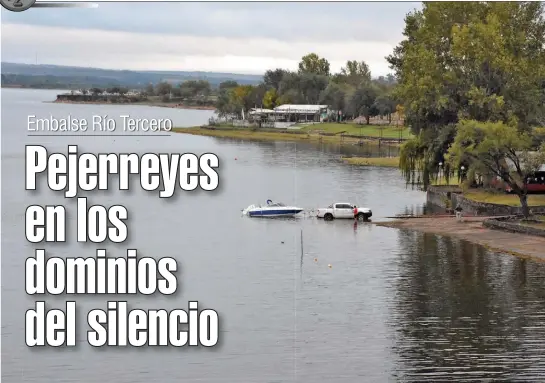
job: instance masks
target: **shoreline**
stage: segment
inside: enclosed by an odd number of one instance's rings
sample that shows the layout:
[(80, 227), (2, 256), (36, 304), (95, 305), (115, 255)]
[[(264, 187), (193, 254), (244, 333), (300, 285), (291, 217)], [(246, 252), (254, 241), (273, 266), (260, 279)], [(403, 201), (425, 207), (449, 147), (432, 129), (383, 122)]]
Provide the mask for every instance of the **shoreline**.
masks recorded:
[(297, 130), (267, 129), (266, 128), (259, 130), (248, 128), (217, 128), (202, 126), (201, 127), (179, 128), (172, 128), (173, 133), (196, 135), (221, 138), (228, 138), (252, 141), (281, 141), (298, 142), (298, 141), (334, 143), (350, 145), (357, 144), (361, 142), (376, 143), (377, 145), (398, 146), (402, 144), (396, 140), (386, 139), (378, 137), (371, 137), (369, 136), (359, 137), (335, 135), (326, 135)]
[(141, 106), (160, 107), (177, 109), (194, 110), (209, 110), (214, 111), (216, 107), (210, 106), (198, 106), (167, 103), (143, 102), (117, 103), (113, 102), (95, 101), (63, 101), (56, 100), (52, 101), (43, 101), (46, 103), (72, 104), (78, 104), (101, 105), (136, 105)]
[(464, 217), (462, 222), (458, 222), (455, 217), (422, 217), (419, 219), (410, 219), (404, 218), (392, 221), (377, 222), (373, 224), (378, 226), (408, 230), (456, 238), (478, 245), (482, 246), (492, 251), (501, 252), (522, 258), (530, 259), (545, 263), (545, 238), (526, 234), (508, 232), (501, 230), (489, 229), (482, 224), (487, 219), (499, 217)]
[(341, 160), (346, 164), (356, 166), (371, 166), (382, 167), (399, 168), (399, 157), (342, 157)]

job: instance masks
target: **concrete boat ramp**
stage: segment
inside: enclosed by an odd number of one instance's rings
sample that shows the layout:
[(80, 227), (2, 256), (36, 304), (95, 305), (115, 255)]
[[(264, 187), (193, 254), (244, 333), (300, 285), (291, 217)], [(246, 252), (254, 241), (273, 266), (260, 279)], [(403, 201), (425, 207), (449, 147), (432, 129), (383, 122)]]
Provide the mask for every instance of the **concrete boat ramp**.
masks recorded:
[(410, 217), (415, 219), (403, 218), (385, 222), (377, 222), (376, 225), (380, 226), (411, 230), (458, 238), (473, 243), (481, 245), (493, 251), (502, 252), (525, 258), (530, 258), (540, 261), (545, 262), (545, 238), (517, 233), (512, 233), (499, 230), (494, 230), (486, 228), (482, 224), (485, 220), (499, 217), (464, 217), (462, 221), (457, 221), (455, 217), (449, 216), (445, 216), (421, 217)]

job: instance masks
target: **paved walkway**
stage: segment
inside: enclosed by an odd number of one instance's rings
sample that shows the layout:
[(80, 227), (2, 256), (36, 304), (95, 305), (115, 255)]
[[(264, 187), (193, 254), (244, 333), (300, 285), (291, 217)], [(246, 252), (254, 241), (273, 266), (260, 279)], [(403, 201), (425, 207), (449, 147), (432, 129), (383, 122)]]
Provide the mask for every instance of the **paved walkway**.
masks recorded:
[(459, 238), (473, 243), (478, 244), (495, 251), (503, 252), (522, 257), (545, 261), (545, 238), (540, 237), (489, 229), (482, 226), (482, 222), (490, 217), (465, 217), (463, 222), (459, 222), (453, 217), (436, 217), (434, 218), (400, 219), (393, 221), (375, 223), (380, 226), (409, 229), (424, 232)]

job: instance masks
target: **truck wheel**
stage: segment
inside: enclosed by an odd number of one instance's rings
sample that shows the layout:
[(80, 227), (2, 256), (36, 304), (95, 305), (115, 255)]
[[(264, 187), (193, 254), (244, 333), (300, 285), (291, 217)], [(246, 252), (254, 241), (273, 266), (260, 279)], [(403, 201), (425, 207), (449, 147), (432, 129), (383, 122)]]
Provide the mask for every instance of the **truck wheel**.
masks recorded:
[(358, 213), (357, 216), (357, 220), (360, 221), (365, 221), (366, 219), (366, 217), (364, 213)]
[(324, 220), (327, 221), (332, 221), (333, 219), (333, 215), (330, 213), (326, 213), (324, 216)]

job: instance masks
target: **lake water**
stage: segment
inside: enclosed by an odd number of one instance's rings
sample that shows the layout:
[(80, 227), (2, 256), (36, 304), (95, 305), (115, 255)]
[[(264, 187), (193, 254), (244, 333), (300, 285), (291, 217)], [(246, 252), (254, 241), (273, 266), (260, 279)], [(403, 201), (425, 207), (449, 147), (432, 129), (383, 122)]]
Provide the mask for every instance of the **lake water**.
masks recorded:
[[(374, 219), (423, 209), (425, 193), (407, 189), (397, 169), (343, 166), (337, 160), (342, 151), (337, 147), (279, 142), (245, 142), (176, 134), (164, 137), (117, 136), (113, 137), (29, 137), (26, 130), (28, 115), (88, 118), (95, 115), (171, 118), (177, 126), (192, 126), (207, 122), (211, 112), (132, 106), (104, 106), (43, 103), (55, 99), (55, 91), (2, 89), (2, 382), (10, 382), (237, 382), (341, 382), (540, 381), (545, 375), (545, 265), (491, 252), (464, 242), (438, 236), (339, 221), (325, 222), (309, 218), (293, 220), (264, 220), (241, 217), (241, 208), (270, 199), (311, 209), (342, 200), (373, 208)], [(127, 297), (131, 308), (158, 309), (187, 308), (187, 301), (198, 300), (200, 309), (213, 308), (220, 314), (220, 344), (214, 348), (93, 348), (86, 343), (87, 325), (84, 314), (93, 308), (106, 309), (108, 297), (78, 296), (78, 348), (32, 349), (25, 346), (24, 327), (25, 311), (34, 307), (35, 298), (24, 292), (24, 262), (37, 248), (44, 247), (50, 256), (91, 256), (105, 245), (57, 244), (36, 247), (25, 240), (24, 213), (28, 204), (65, 204), (70, 214), (76, 203), (42, 187), (36, 196), (24, 191), (24, 146), (33, 143), (45, 144), (49, 151), (66, 152), (68, 144), (78, 144), (80, 151), (102, 152), (216, 153), (220, 159), (220, 188), (213, 192), (180, 192), (176, 198), (166, 201), (136, 188), (129, 193), (105, 192), (82, 193), (92, 204), (122, 204), (129, 209), (130, 241), (121, 245), (106, 245), (111, 256), (125, 255), (127, 248), (137, 248), (140, 256), (175, 257), (181, 266), (180, 291), (174, 297), (152, 296)], [(46, 297), (47, 306), (63, 308), (67, 297)], [(72, 213), (68, 234), (74, 236), (76, 223)]]

